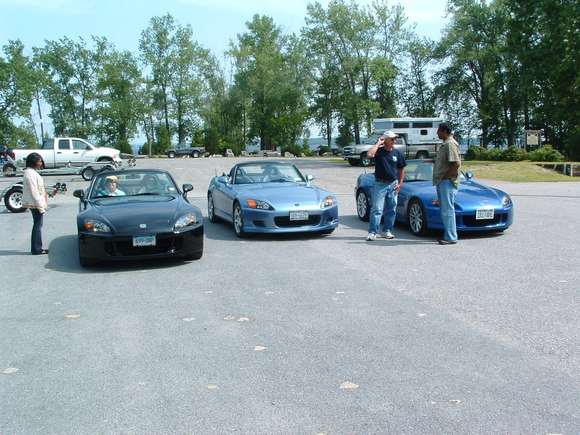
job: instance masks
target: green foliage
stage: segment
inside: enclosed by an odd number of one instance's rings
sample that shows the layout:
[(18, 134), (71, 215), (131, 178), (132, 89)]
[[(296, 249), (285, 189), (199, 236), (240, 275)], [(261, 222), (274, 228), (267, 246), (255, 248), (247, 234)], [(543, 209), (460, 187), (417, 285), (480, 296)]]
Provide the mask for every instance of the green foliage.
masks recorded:
[(552, 146), (547, 144), (529, 153), (529, 158), (531, 161), (546, 162), (551, 162), (564, 161), (565, 159), (563, 155), (559, 151), (555, 150)]
[(528, 159), (528, 153), (524, 149), (520, 148), (513, 147), (509, 147), (502, 151), (501, 161), (523, 161)]
[(570, 159), (576, 161), (580, 161), (580, 128), (579, 128), (569, 136), (567, 140), (566, 151)]
[(154, 154), (164, 154), (171, 146), (171, 135), (169, 130), (164, 125), (160, 125), (157, 130), (157, 141), (154, 146), (153, 150)]

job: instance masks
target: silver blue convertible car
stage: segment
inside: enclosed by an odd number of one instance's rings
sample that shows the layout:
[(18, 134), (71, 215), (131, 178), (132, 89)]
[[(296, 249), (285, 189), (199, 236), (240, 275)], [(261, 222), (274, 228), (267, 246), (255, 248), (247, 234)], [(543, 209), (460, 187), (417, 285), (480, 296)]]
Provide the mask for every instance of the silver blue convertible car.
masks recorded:
[[(468, 172), (460, 174), (461, 181), (456, 200), (455, 208), (457, 227), (457, 231), (466, 232), (486, 231), (499, 232), (506, 230), (513, 223), (513, 204), (509, 195), (500, 190), (489, 187), (474, 180), (472, 173)], [(410, 231), (416, 235), (424, 235), (430, 230), (443, 230), (435, 186), (432, 185), (433, 163), (427, 160), (408, 160), (405, 170), (405, 179), (399, 195), (396, 213), (396, 220), (409, 226)], [(358, 217), (366, 222), (369, 218), (374, 182), (374, 173), (359, 175), (355, 189), (356, 204)]]
[(242, 237), (249, 233), (316, 232), (326, 234), (333, 232), (338, 225), (338, 206), (336, 196), (311, 184), (312, 176), (304, 176), (294, 165), (275, 161), (239, 163), (233, 167), (228, 175), (217, 176), (212, 179), (208, 188), (208, 216), (211, 223), (221, 219), (232, 223), (237, 236)]

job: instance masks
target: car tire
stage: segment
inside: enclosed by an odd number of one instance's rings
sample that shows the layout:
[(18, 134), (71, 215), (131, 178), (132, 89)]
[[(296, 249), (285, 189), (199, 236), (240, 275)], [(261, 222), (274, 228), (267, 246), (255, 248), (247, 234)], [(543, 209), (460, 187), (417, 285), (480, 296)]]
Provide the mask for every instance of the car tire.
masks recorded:
[(247, 234), (244, 232), (243, 225), (244, 227), (243, 218), (243, 212), (241, 206), (238, 202), (235, 201), (233, 211), (233, 224), (235, 233), (237, 237), (242, 238), (246, 237)]
[(3, 176), (7, 177), (11, 177), (16, 175), (16, 170), (17, 170), (16, 166), (11, 163), (7, 163), (3, 165), (2, 170)]
[(167, 156), (169, 157), (167, 158), (175, 158), (175, 153), (173, 152), (168, 152)]
[(348, 159), (348, 163), (352, 166), (357, 166), (359, 163), (357, 159)]
[(95, 174), (95, 170), (90, 166), (86, 167), (81, 171), (81, 177), (86, 181), (91, 181)]
[(21, 213), (27, 210), (22, 206), (22, 192), (23, 194), (22, 188), (18, 187), (12, 187), (5, 193), (4, 198), (4, 203), (6, 207), (10, 212), (15, 213)]
[(427, 234), (428, 230), (427, 221), (427, 217), (424, 206), (418, 198), (413, 198), (409, 203), (407, 211), (407, 220), (409, 228), (412, 234), (419, 236), (423, 236)]
[(364, 190), (358, 189), (356, 196), (356, 202), (357, 214), (360, 220), (365, 221), (365, 222), (369, 221), (370, 211), (370, 207), (369, 200), (368, 196)]
[(208, 192), (208, 217), (209, 221), (213, 223), (218, 223), (219, 219), (215, 214), (215, 207), (212, 194)]
[(361, 166), (366, 167), (371, 165), (371, 158), (369, 158), (366, 152), (365, 153), (361, 153), (360, 158), (360, 160)]
[(199, 156), (200, 156), (198, 151), (194, 151), (191, 155), (192, 158), (199, 158)]

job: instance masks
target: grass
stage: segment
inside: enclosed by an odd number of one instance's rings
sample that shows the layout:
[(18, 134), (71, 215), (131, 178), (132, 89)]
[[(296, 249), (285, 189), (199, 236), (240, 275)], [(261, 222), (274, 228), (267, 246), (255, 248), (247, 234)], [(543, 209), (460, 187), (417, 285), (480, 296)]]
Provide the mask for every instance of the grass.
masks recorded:
[(472, 171), (476, 178), (513, 182), (539, 182), (580, 181), (580, 177), (572, 177), (564, 175), (551, 169), (546, 169), (538, 165), (534, 162), (525, 161), (521, 162), (505, 162), (483, 161), (464, 161), (461, 168), (465, 171)]

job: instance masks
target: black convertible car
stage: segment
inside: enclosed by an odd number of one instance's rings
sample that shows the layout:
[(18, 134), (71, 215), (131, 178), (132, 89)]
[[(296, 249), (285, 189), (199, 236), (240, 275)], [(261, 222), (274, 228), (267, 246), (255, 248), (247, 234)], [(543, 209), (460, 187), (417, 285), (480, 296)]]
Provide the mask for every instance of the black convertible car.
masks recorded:
[(87, 190), (76, 190), (73, 195), (80, 199), (77, 221), (79, 254), (80, 265), (87, 267), (104, 260), (137, 260), (176, 256), (191, 260), (201, 259), (203, 252), (203, 221), (201, 211), (189, 203), (185, 195), (194, 188), (189, 184), (184, 184), (181, 191), (169, 173), (161, 170), (131, 169), (120, 171), (111, 171), (98, 174), (94, 177)]

